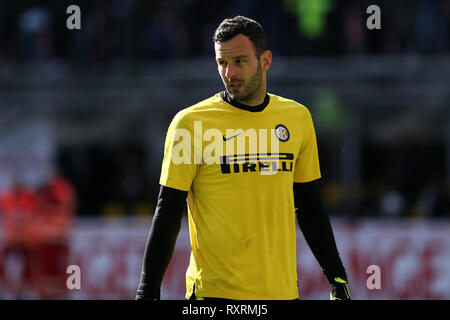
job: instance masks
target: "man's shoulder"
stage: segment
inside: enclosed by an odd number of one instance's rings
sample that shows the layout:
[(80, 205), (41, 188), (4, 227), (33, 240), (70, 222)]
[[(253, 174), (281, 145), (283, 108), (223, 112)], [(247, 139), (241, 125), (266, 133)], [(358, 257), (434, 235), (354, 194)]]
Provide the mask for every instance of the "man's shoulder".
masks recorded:
[(184, 117), (198, 116), (198, 113), (202, 113), (201, 112), (213, 110), (223, 103), (223, 101), (221, 97), (220, 96), (220, 92), (216, 94), (203, 100), (181, 110), (176, 114), (175, 118), (177, 119), (186, 118)]
[(310, 112), (308, 108), (304, 105), (296, 100), (280, 96), (275, 94), (269, 93), (270, 98), (272, 103), (279, 108), (283, 108), (289, 111), (303, 115), (307, 115), (311, 113)]
[(216, 94), (199, 102), (195, 103), (195, 104), (181, 110), (182, 113), (185, 114), (200, 112), (213, 109), (220, 105), (224, 103), (219, 93)]

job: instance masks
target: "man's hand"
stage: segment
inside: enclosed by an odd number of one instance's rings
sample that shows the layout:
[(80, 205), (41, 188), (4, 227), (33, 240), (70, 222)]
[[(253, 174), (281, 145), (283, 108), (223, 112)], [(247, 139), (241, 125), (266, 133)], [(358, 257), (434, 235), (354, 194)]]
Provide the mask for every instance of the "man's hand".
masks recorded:
[(330, 300), (351, 300), (351, 296), (347, 281), (341, 278), (337, 277), (335, 277), (333, 283), (330, 284), (331, 289), (330, 296)]

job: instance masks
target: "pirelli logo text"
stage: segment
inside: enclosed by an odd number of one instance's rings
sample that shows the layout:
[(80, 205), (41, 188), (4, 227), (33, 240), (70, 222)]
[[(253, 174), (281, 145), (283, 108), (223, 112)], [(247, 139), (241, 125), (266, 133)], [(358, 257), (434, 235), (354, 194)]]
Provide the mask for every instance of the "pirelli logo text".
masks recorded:
[(269, 175), (281, 172), (293, 172), (293, 165), (294, 155), (291, 153), (269, 153), (263, 154), (258, 153), (254, 154), (240, 154), (221, 156), (221, 172), (224, 174), (238, 173), (255, 172), (259, 172), (264, 175), (265, 174)]

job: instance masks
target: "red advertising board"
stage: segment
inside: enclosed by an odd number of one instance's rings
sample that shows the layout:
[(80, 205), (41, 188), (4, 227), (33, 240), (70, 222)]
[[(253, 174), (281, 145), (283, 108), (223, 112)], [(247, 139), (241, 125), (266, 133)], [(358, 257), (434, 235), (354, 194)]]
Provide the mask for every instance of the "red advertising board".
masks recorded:
[[(429, 222), (422, 221), (414, 222), (405, 221), (367, 220), (354, 223), (346, 221), (332, 220), (337, 244), (349, 278), (351, 292), (354, 299), (450, 299), (450, 223), (445, 221)], [(78, 222), (71, 234), (71, 248), (68, 264), (80, 266), (81, 288), (69, 290), (68, 299), (134, 299), (140, 275), (143, 254), (151, 221), (131, 221), (110, 223), (88, 220)], [(298, 259), (299, 291), (301, 299), (329, 299), (329, 287), (318, 264), (314, 259), (299, 230), (298, 235)], [(184, 299), (185, 289), (185, 273), (189, 262), (190, 248), (187, 226), (184, 222), (179, 235), (174, 254), (164, 278), (161, 299)], [(10, 263), (2, 259), (2, 265)]]

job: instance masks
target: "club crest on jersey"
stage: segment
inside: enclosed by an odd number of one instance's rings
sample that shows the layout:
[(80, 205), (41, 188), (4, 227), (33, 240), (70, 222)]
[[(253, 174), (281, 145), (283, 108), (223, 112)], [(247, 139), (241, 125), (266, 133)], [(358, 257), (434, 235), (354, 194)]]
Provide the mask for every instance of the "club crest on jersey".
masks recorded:
[(275, 135), (279, 140), (283, 142), (287, 142), (289, 140), (290, 136), (290, 134), (288, 130), (285, 125), (279, 124), (275, 127)]

